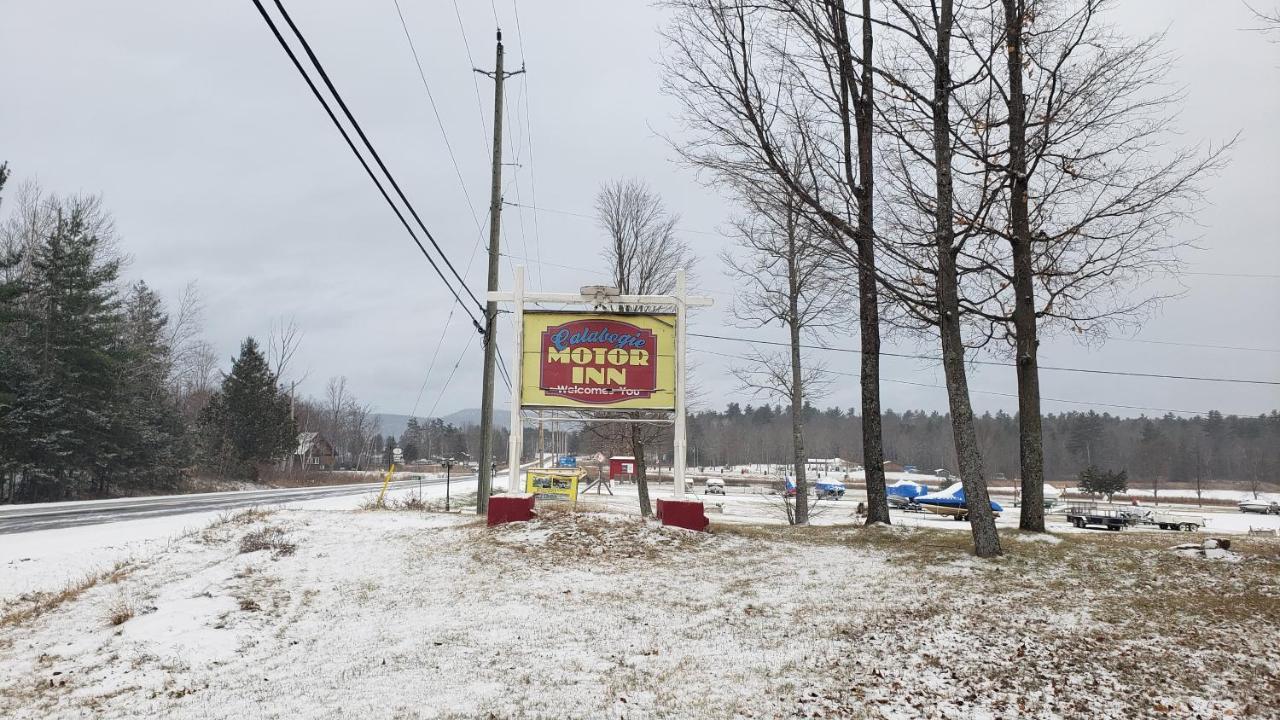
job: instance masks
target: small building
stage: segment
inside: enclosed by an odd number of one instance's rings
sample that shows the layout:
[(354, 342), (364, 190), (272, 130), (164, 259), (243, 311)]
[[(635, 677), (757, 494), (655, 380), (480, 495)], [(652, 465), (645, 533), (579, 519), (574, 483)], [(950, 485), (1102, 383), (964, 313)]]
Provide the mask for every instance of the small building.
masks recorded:
[(810, 458), (805, 461), (806, 471), (811, 472), (835, 472), (848, 469), (851, 464), (840, 458)]
[(613, 480), (622, 478), (627, 479), (633, 478), (636, 474), (636, 464), (634, 456), (614, 456), (609, 458), (609, 479)]
[(904, 466), (900, 463), (893, 461), (887, 461), (889, 460), (883, 462), (883, 468), (885, 472), (904, 472)]
[(330, 470), (334, 468), (337, 460), (334, 448), (319, 432), (303, 432), (298, 434), (298, 445), (293, 456), (293, 466), (296, 468), (314, 470)]

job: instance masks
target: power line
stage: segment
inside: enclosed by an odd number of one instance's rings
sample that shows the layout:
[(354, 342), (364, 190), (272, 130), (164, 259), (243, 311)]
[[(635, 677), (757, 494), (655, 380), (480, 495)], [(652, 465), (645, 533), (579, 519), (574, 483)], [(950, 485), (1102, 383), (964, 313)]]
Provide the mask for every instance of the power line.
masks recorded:
[(415, 416), (423, 393), (430, 380), (434, 366), (443, 344), (444, 337), (451, 323), (454, 312), (459, 305), (455, 302), (451, 308), (445, 324), (440, 341), (436, 343), (429, 365), (426, 375), (414, 403), (413, 410), (410, 415)]
[[(1038, 369), (1066, 372), (1070, 372), (1212, 382), (1272, 385), (1280, 385), (1280, 381), (1257, 380), (1228, 378), (1217, 378), (1089, 369), (1040, 365)], [(789, 343), (751, 338), (725, 336), (689, 332), (688, 336), (720, 340), (789, 347)], [(1115, 338), (1121, 340), (1169, 345), (1183, 345), (1192, 347), (1263, 352), (1280, 352), (1276, 350), (1213, 345), (1140, 340), (1136, 339)], [(906, 354), (881, 351), (882, 356), (941, 362), (941, 357), (913, 354)], [(802, 348), (861, 354), (860, 350), (819, 345), (801, 344)], [(579, 266), (566, 265), (543, 261), (541, 264), (567, 269), (596, 274), (604, 274), (599, 271)], [(1013, 363), (1005, 363), (996, 361), (966, 360), (971, 364), (1016, 367)]]
[[(306, 83), (369, 177), (419, 249), (458, 303), (461, 304), (461, 297), (435, 261), (427, 251), (403, 214), (356, 146), (350, 135), (340, 122), (330, 106), (268, 13), (260, 0), (252, 0), (274, 36)], [(478, 332), (483, 333), (483, 328), (469, 309), (463, 308)], [(464, 282), (463, 289), (471, 295)], [(441, 252), (442, 259), (448, 262)]]
[[(1042, 365), (1038, 369), (1044, 370), (1090, 374), (1211, 382), (1280, 386), (1280, 381), (1230, 378), (1191, 376), (1109, 370), (1104, 370)], [(789, 343), (777, 341), (689, 332), (688, 336), (719, 340), (788, 347)], [(942, 358), (934, 356), (898, 353), (881, 351), (880, 356), (937, 362), (941, 362)], [(803, 348), (855, 354), (861, 354), (861, 350), (846, 348), (801, 344)], [(1009, 367), (1016, 367), (1015, 363), (1009, 363), (996, 361), (966, 360), (970, 364)]]
[[(529, 107), (530, 89), (527, 75), (521, 88), (524, 107), (524, 117), (526, 129), (525, 137), (528, 150), (529, 162), (529, 179), (532, 205), (537, 206), (536, 179), (531, 117)], [(541, 267), (541, 247), (538, 214), (532, 213), (535, 239), (535, 247), (539, 268), (539, 289), (545, 289), (544, 278)], [(522, 67), (525, 63), (525, 42), (523, 37), (517, 0), (512, 0), (513, 11), (520, 48)], [(523, 225), (523, 213), (520, 213), (521, 222)], [(520, 201), (517, 185), (517, 200)]]
[(468, 190), (442, 119), (432, 93), (413, 40), (398, 0), (394, 0), (400, 22), (409, 46), (423, 86), (439, 128), (458, 181), (469, 208), (478, 233), (465, 272), (469, 273), (482, 238), (484, 229)]
[[(309, 59), (344, 114), (404, 205), (409, 211), (427, 238), (463, 288), (479, 308), (483, 309), (483, 305), (466, 285), (466, 281), (458, 272), (424, 223), (414, 207), (408, 199), (353, 115), (308, 42), (285, 8), (281, 0), (274, 0), (274, 3), (295, 36), (301, 44)], [(414, 239), (426, 256), (426, 251), (414, 235)], [(253, 0), (261, 10), (261, 0)], [(263, 15), (270, 22), (264, 10)]]
[(1134, 338), (1122, 338), (1118, 337), (1110, 339), (1124, 342), (1128, 342), (1159, 345), (1221, 350), (1272, 353), (1280, 353), (1280, 349), (1258, 348), (1208, 344), (1153, 340)]
[[(1280, 353), (1280, 349), (1244, 347), (1237, 346), (1169, 341), (1153, 340), (1134, 338), (1113, 337), (1108, 340), (1126, 342), (1207, 349), (1272, 353)], [(608, 272), (581, 266), (568, 265), (540, 260), (536, 261), (542, 265), (594, 274), (607, 276)], [(702, 292), (730, 297), (732, 293), (703, 290)]]
[[(511, 113), (503, 113), (508, 128), (507, 139), (508, 145), (511, 150), (513, 171), (509, 187), (514, 187), (517, 202), (521, 201), (519, 177), (521, 154), (523, 150), (523, 143), (516, 144), (521, 137), (518, 116), (513, 129)], [(529, 252), (526, 232), (523, 219), (523, 212), (518, 212), (517, 215), (525, 261), (528, 262)], [(519, 111), (519, 99), (516, 104), (517, 116)], [(523, 82), (521, 88), (521, 96), (524, 91)], [(505, 108), (505, 95), (503, 101)], [(522, 64), (522, 73), (524, 69)]]
[[(1120, 404), (1061, 399), (1041, 396), (1042, 401), (1070, 404), (1091, 407), (1101, 407), (1168, 413), (1196, 415), (1207, 415), (1209, 411), (1193, 411)], [(947, 386), (920, 382), (881, 377), (880, 381), (929, 388), (945, 390)], [(969, 388), (970, 393), (990, 395), (1012, 398), (1018, 398), (1017, 393), (1010, 393)], [(740, 356), (708, 350), (703, 348), (691, 348), (689, 350), (736, 360), (742, 360)], [(860, 378), (860, 374), (840, 371), (824, 370), (828, 373), (841, 376)]]
[(502, 379), (509, 393), (511, 389), (511, 382), (508, 370), (506, 366), (507, 364), (500, 347), (496, 348), (498, 357), (498, 368)]
[[(1154, 340), (1135, 338), (1112, 337), (1108, 339), (1115, 341), (1207, 349), (1272, 353), (1280, 353), (1280, 349), (1244, 347), (1238, 346)], [(607, 276), (608, 272), (597, 269), (538, 260), (539, 264), (558, 268), (578, 271), (596, 275)], [(731, 293), (703, 290), (714, 295), (731, 296)]]
[(430, 418), (435, 416), (436, 409), (445, 392), (450, 385), (453, 378), (461, 362), (465, 357), (475, 337), (474, 335), (468, 335), (468, 340), (445, 381), (442, 385), (440, 392), (432, 405), (427, 417)]
[[(538, 212), (545, 212), (576, 217), (593, 221), (598, 220), (596, 216), (578, 212), (548, 208), (539, 206), (507, 202), (504, 201), (504, 204), (516, 207), (523, 207)], [(676, 232), (722, 237), (722, 233), (710, 231), (693, 230), (677, 227)]]
[[(472, 77), (479, 116), (481, 129), (480, 137), (485, 148), (486, 157), (492, 158), (492, 150), (485, 139), (487, 135), (483, 104), (477, 80), (473, 72)], [(453, 0), (454, 9), (464, 47), (468, 61), (468, 67), (476, 67), (472, 54), (457, 0)]]
[(1211, 272), (1201, 272), (1183, 271), (1175, 274), (1184, 275), (1237, 278), (1272, 279), (1280, 279), (1280, 274), (1239, 273)]

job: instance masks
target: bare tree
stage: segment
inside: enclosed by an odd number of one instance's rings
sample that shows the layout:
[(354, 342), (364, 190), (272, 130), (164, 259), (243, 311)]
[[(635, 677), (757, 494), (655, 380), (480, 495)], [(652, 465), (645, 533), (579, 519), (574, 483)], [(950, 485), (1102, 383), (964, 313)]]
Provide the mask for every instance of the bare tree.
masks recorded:
[(1005, 109), (1006, 143), (988, 160), (1004, 175), (1000, 200), (982, 223), (992, 242), (961, 262), (976, 261), (987, 284), (982, 301), (969, 308), (992, 324), (991, 334), (1005, 338), (1014, 353), (1018, 381), (1023, 529), (1043, 531), (1044, 467), (1038, 362), (1040, 332), (1063, 328), (1085, 338), (1101, 338), (1115, 326), (1138, 323), (1167, 296), (1150, 290), (1147, 280), (1177, 270), (1179, 250), (1187, 244), (1173, 232), (1203, 199), (1200, 181), (1223, 165), (1228, 144), (1214, 149), (1170, 147), (1180, 92), (1166, 90), (1164, 80), (1172, 59), (1160, 51), (1161, 35), (1132, 41), (1101, 22), (1107, 0), (1001, 0), (1002, 17), (993, 18), (992, 32), (1007, 54), (1003, 73), (992, 68)]
[[(597, 220), (606, 235), (603, 256), (611, 271), (612, 281), (622, 294), (669, 294), (674, 290), (677, 271), (691, 266), (692, 256), (687, 245), (676, 236), (677, 217), (667, 210), (661, 198), (642, 181), (631, 179), (604, 183), (596, 199)], [(648, 489), (646, 448), (670, 433), (661, 423), (666, 413), (628, 412), (618, 419), (632, 422), (596, 426), (596, 436), (616, 442), (624, 436), (630, 445), (635, 459), (637, 484), (642, 515), (648, 517), (653, 513)], [(645, 307), (625, 307), (629, 311), (644, 312), (656, 309)]]
[(12, 201), (12, 209), (4, 223), (0, 225), (0, 255), (17, 258), (17, 263), (7, 263), (3, 270), (6, 281), (24, 277), (29, 272), (32, 254), (39, 243), (53, 231), (62, 217), (76, 217), (83, 224), (84, 232), (100, 239), (102, 258), (127, 265), (129, 259), (119, 250), (119, 238), (115, 231), (114, 219), (104, 206), (100, 196), (83, 194), (64, 197), (46, 192), (36, 180), (26, 180), (18, 185)]
[(838, 290), (840, 281), (829, 273), (825, 254), (814, 229), (794, 196), (783, 186), (774, 193), (762, 193), (750, 188), (742, 195), (750, 215), (733, 223), (733, 231), (744, 254), (722, 253), (722, 258), (740, 285), (732, 310), (739, 323), (756, 328), (778, 323), (788, 330), (789, 351), (788, 355), (753, 353), (747, 359), (749, 365), (732, 370), (744, 388), (755, 394), (788, 402), (792, 424), (792, 461), (796, 487), (795, 511), (787, 516), (795, 524), (807, 524), (809, 519), (808, 489), (803, 424), (804, 400), (827, 385), (829, 376), (819, 364), (802, 365), (801, 335), (832, 327), (839, 322), (839, 305), (845, 298)]
[[(622, 294), (669, 294), (674, 290), (677, 270), (684, 269), (688, 272), (692, 257), (688, 245), (678, 238), (676, 230), (678, 216), (671, 214), (660, 197), (645, 182), (635, 179), (621, 179), (602, 184), (595, 203), (597, 221), (606, 234), (606, 244), (603, 255), (610, 268), (611, 279)], [(635, 311), (653, 310), (655, 308), (626, 308)]]
[[(1265, 35), (1271, 36), (1280, 34), (1280, 7), (1273, 8), (1269, 10), (1258, 9), (1251, 4), (1245, 3), (1246, 6), (1260, 24), (1258, 27), (1252, 29)], [(1280, 38), (1272, 38), (1273, 42), (1280, 41)]]
[[(300, 345), (304, 334), (299, 328), (295, 317), (290, 317), (287, 321), (283, 318), (274, 319), (271, 324), (267, 348), (268, 360), (277, 379), (281, 384), (285, 384), (285, 374), (289, 369), (290, 364)], [(306, 379), (304, 375), (299, 381)]]
[(879, 383), (880, 338), (872, 152), (874, 110), (870, 0), (863, 0), (860, 38), (843, 0), (782, 0), (759, 2), (712, 0), (668, 0), (676, 15), (667, 32), (666, 88), (682, 105), (694, 139), (676, 147), (687, 161), (731, 185), (781, 183), (793, 192), (812, 219), (826, 227), (833, 254), (856, 270), (860, 329), (863, 456), (867, 472), (869, 523), (889, 521), (884, 482)]
[(197, 355), (202, 344), (200, 338), (203, 322), (203, 302), (200, 296), (196, 282), (192, 281), (185, 286), (179, 300), (176, 312), (172, 313), (167, 327), (168, 335), (166, 344), (170, 351), (169, 364), (169, 381), (176, 394), (181, 395), (190, 384), (191, 378), (196, 369)]
[[(971, 152), (983, 157), (992, 135), (992, 85), (987, 70), (997, 46), (961, 42), (962, 59), (953, 58), (952, 44), (958, 34), (956, 6), (951, 0), (932, 0), (928, 3), (893, 0), (891, 12), (881, 22), (893, 31), (893, 52), (885, 53), (876, 70), (887, 80), (884, 99), (878, 105), (878, 117), (888, 170), (886, 194), (892, 241), (880, 244), (887, 260), (881, 273), (903, 315), (898, 324), (939, 336), (954, 442), (976, 553), (985, 557), (1000, 554), (967, 380), (965, 322), (961, 300), (965, 274), (957, 258), (979, 239), (975, 223), (956, 220), (984, 216), (989, 209), (993, 184), (999, 176), (981, 162), (974, 171), (957, 170), (957, 157)], [(989, 0), (977, 0), (973, 8), (960, 3), (961, 25), (993, 5)], [(980, 346), (988, 338), (980, 337), (970, 341)]]

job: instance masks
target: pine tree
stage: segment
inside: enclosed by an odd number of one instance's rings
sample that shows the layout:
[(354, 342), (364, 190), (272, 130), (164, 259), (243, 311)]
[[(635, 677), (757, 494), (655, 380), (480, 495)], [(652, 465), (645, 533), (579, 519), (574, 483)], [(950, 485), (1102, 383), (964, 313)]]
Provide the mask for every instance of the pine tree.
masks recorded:
[[(29, 462), (24, 439), (30, 431), (16, 406), (21, 389), (30, 385), (32, 379), (30, 361), (17, 345), (28, 288), (27, 281), (15, 271), (21, 259), (19, 253), (0, 253), (0, 503), (13, 501), (18, 480)], [(0, 165), (0, 208), (3, 201), (3, 189), (9, 175), (7, 162)]]
[(254, 338), (247, 338), (242, 344), (239, 356), (233, 360), (231, 371), (202, 413), (200, 420), (204, 442), (202, 457), (206, 466), (227, 477), (255, 478), (257, 464), (276, 460), (295, 447), (297, 439), (296, 425), (290, 416), (288, 398), (280, 391), (277, 380)]
[(31, 285), (25, 335), (19, 341), (20, 349), (31, 359), (33, 376), (14, 401), (15, 422), (26, 432), (23, 441), (30, 458), (28, 499), (52, 499), (69, 497), (81, 487), (102, 481), (119, 452), (112, 438), (112, 407), (118, 396), (120, 362), (118, 341), (122, 318), (116, 284), (120, 262), (106, 251), (105, 239), (95, 231), (83, 203), (73, 202), (59, 210), (52, 230), (35, 249), (31, 264)]
[(114, 409), (114, 437), (119, 453), (112, 467), (112, 475), (126, 473), (131, 482), (143, 487), (172, 486), (179, 477), (180, 467), (188, 461), (182, 454), (183, 422), (167, 385), (172, 355), (167, 338), (168, 318), (159, 297), (143, 282), (139, 281), (131, 288), (125, 301), (123, 334), (120, 345), (122, 372), (121, 396)]

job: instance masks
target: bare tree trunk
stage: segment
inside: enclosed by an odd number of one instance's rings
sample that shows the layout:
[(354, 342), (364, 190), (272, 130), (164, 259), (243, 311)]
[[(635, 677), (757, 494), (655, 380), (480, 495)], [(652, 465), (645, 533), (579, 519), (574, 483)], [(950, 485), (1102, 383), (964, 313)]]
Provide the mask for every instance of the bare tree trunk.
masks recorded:
[(647, 481), (647, 474), (645, 458), (645, 441), (643, 427), (637, 423), (631, 423), (630, 429), (632, 444), (632, 451), (635, 462), (636, 478), (639, 501), (642, 517), (652, 517), (652, 510)]
[(1022, 501), (1019, 527), (1024, 530), (1044, 532), (1042, 425), (1038, 368), (1038, 347), (1032, 240), (1028, 209), (1028, 195), (1026, 123), (1026, 106), (1023, 88), (1023, 26), (1026, 19), (1024, 0), (1002, 0), (1005, 9), (1007, 62), (1009, 78), (1008, 112), (1011, 244), (1015, 293), (1014, 322), (1016, 341), (1016, 367), (1019, 402), (1019, 435)]
[(794, 524), (807, 525), (809, 518), (808, 487), (805, 468), (806, 460), (803, 437), (803, 397), (800, 343), (799, 285), (795, 229), (792, 215), (788, 208), (788, 233), (789, 253), (788, 262), (790, 315), (789, 319), (791, 378), (791, 412), (793, 439), (793, 457), (796, 493)]
[(860, 65), (860, 101), (855, 104), (858, 153), (858, 201), (859, 315), (862, 357), (861, 369), (862, 425), (865, 477), (868, 502), (867, 524), (890, 523), (884, 467), (880, 395), (880, 333), (876, 272), (874, 216), (873, 155), (872, 141), (874, 109), (872, 62), (873, 42), (870, 0), (862, 0), (862, 55)]
[(978, 444), (968, 388), (960, 312), (954, 225), (954, 204), (950, 115), (951, 81), (950, 64), (950, 44), (953, 21), (953, 0), (942, 0), (937, 27), (932, 118), (936, 192), (935, 229), (938, 275), (936, 283), (938, 322), (953, 435), (975, 550), (978, 557), (990, 557), (1002, 554), (991, 507)]

